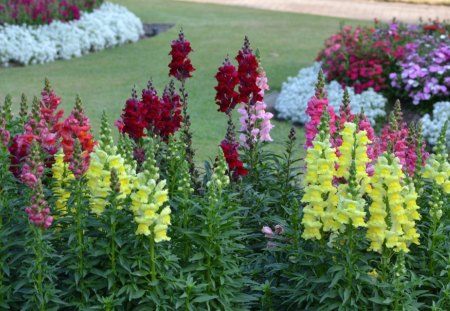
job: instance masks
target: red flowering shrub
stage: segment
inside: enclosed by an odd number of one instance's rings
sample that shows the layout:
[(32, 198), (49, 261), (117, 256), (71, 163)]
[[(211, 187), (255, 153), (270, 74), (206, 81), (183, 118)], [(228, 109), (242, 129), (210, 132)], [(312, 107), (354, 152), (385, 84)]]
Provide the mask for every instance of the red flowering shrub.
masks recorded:
[(323, 62), (323, 69), (329, 81), (336, 80), (344, 86), (353, 86), (356, 93), (360, 93), (365, 90), (371, 87), (376, 91), (382, 90), (388, 86), (388, 73), (386, 69), (391, 66), (391, 60), (399, 56), (401, 52), (395, 48), (389, 38), (378, 38), (374, 36), (375, 28), (368, 28), (358, 27), (354, 29), (350, 27), (343, 27), (340, 32), (329, 37), (325, 42), (325, 48), (319, 52), (317, 60)]
[(67, 21), (80, 19), (81, 11), (91, 11), (97, 7), (100, 6), (103, 0), (6, 0), (7, 4), (3, 6), (0, 5), (0, 21), (15, 24), (48, 24), (55, 20)]

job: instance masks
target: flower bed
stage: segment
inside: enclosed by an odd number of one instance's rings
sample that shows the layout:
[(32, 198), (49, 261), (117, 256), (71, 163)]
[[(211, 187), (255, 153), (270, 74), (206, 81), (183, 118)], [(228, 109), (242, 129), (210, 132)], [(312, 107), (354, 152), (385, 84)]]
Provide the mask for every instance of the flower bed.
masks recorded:
[(376, 23), (374, 27), (358, 27), (354, 29), (350, 27), (345, 27), (338, 33), (331, 36), (325, 43), (325, 47), (319, 54), (317, 59), (323, 62), (323, 69), (329, 80), (336, 80), (343, 85), (353, 86), (358, 94), (370, 87), (376, 91), (392, 98), (397, 98), (409, 106), (420, 105), (422, 110), (431, 111), (433, 103), (447, 99), (450, 93), (450, 25), (438, 22), (415, 25), (406, 25), (394, 21), (390, 24)]
[[(344, 27), (325, 41), (325, 47), (319, 53), (317, 60), (322, 61), (300, 71), (297, 77), (290, 78), (284, 83), (275, 107), (279, 113), (279, 117), (303, 124), (309, 121), (309, 117), (302, 112), (307, 108), (305, 104), (313, 94), (314, 81), (321, 66), (330, 83), (325, 86), (334, 109), (338, 108), (339, 99), (342, 95), (344, 86), (348, 88), (354, 112), (359, 112), (362, 108), (372, 124), (385, 115), (387, 100), (393, 101), (399, 99), (404, 110), (412, 111), (415, 119), (421, 118), (425, 125), (425, 136), (429, 143), (433, 144), (437, 142), (437, 128), (441, 128), (449, 114), (443, 108), (450, 95), (450, 28), (448, 24), (436, 22), (416, 25), (406, 25), (395, 22), (388, 24), (376, 23), (374, 27), (358, 27), (354, 29), (350, 27)], [(435, 119), (423, 115), (426, 113), (431, 114), (438, 102), (437, 111), (441, 112), (439, 116), (434, 112)]]
[(102, 4), (104, 0), (7, 0), (6, 4), (0, 6), (0, 22), (11, 24), (26, 24), (31, 25), (48, 24), (55, 20), (65, 21), (78, 20), (82, 11), (86, 11), (90, 12)]
[[(426, 151), (419, 126), (406, 126), (398, 104), (378, 137), (364, 113), (353, 113), (348, 92), (344, 93), (338, 112), (329, 104), (323, 75), (319, 74), (314, 93), (307, 103), (306, 156), (300, 159), (295, 128), (287, 135), (285, 151), (275, 154), (265, 147), (272, 139), (270, 135), (272, 114), (265, 110), (264, 94), (268, 87), (268, 79), (247, 38), (234, 60), (227, 58), (218, 69), (215, 102), (222, 121), (229, 123), (223, 140), (217, 143), (217, 157), (206, 164), (202, 175), (195, 164), (188, 101), (189, 82), (196, 70), (190, 59), (191, 43), (181, 34), (171, 43), (169, 74), (173, 79), (160, 95), (151, 80), (140, 94), (133, 90), (116, 125), (120, 133), (115, 144), (106, 113), (102, 118), (100, 134), (95, 138), (79, 97), (68, 117), (59, 108), (61, 101), (46, 80), (40, 99), (34, 100), (30, 111), (23, 95), (19, 114), (13, 114), (11, 97), (7, 97), (0, 111), (0, 304), (3, 309), (46, 310), (60, 309), (125, 310), (332, 310), (336, 309), (357, 310), (362, 306), (371, 310), (414, 310), (422, 306), (432, 306), (437, 310), (449, 310), (449, 287), (450, 165), (445, 145), (446, 121), (431, 156)], [(240, 114), (239, 140), (232, 115), (234, 109)]]
[(139, 18), (125, 8), (116, 4), (106, 3), (91, 13), (82, 13), (79, 20), (68, 22), (55, 21), (49, 24), (35, 27), (24, 25), (6, 25), (0, 26), (0, 63), (4, 65), (15, 64), (27, 65), (51, 62), (57, 59), (68, 59), (81, 56), (87, 53), (101, 50), (130, 42), (136, 42), (143, 33), (143, 26)]

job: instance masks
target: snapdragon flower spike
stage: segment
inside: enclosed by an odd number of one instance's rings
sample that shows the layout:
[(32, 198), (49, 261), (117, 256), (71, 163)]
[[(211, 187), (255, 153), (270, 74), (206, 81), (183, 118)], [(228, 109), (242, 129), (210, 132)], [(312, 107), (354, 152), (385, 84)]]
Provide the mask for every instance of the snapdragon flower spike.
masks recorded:
[(170, 70), (169, 72), (169, 76), (172, 76), (183, 83), (187, 79), (192, 77), (191, 73), (196, 69), (191, 65), (191, 61), (189, 58), (189, 53), (193, 51), (188, 40), (185, 39), (184, 33), (181, 30), (177, 40), (173, 40), (171, 44), (171, 50), (169, 54), (172, 58), (169, 66)]
[(234, 65), (230, 61), (228, 57), (227, 57), (218, 71), (215, 77), (218, 83), (215, 89), (217, 93), (215, 97), (216, 103), (219, 106), (218, 111), (222, 112), (229, 113), (235, 108), (239, 101), (239, 95), (235, 89), (239, 82), (239, 79), (237, 71)]
[(168, 87), (166, 87), (162, 96), (161, 101), (161, 107), (160, 116), (158, 121), (155, 125), (155, 129), (157, 133), (164, 141), (168, 140), (169, 135), (172, 135), (181, 128), (181, 124), (182, 120), (181, 111), (182, 105), (180, 101), (180, 96), (176, 93), (175, 88), (173, 81), (172, 80)]
[(19, 177), (21, 168), (20, 167), (24, 160), (31, 150), (31, 143), (35, 140), (40, 144), (45, 154), (49, 155), (45, 159), (45, 166), (49, 167), (53, 164), (55, 155), (59, 148), (59, 144), (61, 123), (60, 120), (64, 114), (64, 110), (58, 110), (60, 102), (60, 98), (56, 96), (50, 85), (49, 81), (46, 78), (44, 90), (42, 92), (42, 100), (40, 101), (35, 97), (33, 103), (31, 116), (24, 126), (25, 132), (15, 136), (9, 149), (11, 156), (11, 162), (10, 171), (17, 177)]
[(241, 115), (240, 122), (241, 120), (241, 132), (240, 139), (243, 146), (248, 148), (258, 141), (272, 141), (270, 134), (270, 132), (273, 127), (271, 120), (273, 118), (273, 114), (266, 111), (267, 106), (263, 99), (264, 97), (265, 91), (269, 89), (266, 74), (261, 66), (258, 69), (257, 86), (260, 90), (259, 93), (261, 99), (253, 104), (244, 105), (237, 110)]
[(146, 137), (145, 151), (146, 155), (146, 159), (142, 165), (143, 171), (137, 174), (133, 184), (133, 192), (130, 196), (131, 200), (131, 206), (130, 208), (134, 215), (134, 220), (137, 224), (136, 235), (152, 236), (156, 243), (171, 240), (167, 235), (168, 226), (172, 223), (170, 217), (171, 211), (170, 206), (165, 206), (168, 201), (168, 191), (166, 187), (166, 181), (162, 180), (158, 181), (159, 177), (155, 156), (155, 150), (151, 137)]
[(83, 153), (80, 142), (76, 136), (73, 140), (73, 155), (69, 163), (69, 169), (77, 179), (81, 178), (87, 170), (89, 167), (89, 163), (87, 158)]
[(53, 221), (53, 217), (51, 216), (49, 207), (48, 202), (44, 198), (42, 191), (42, 185), (38, 186), (35, 191), (35, 192), (31, 199), (31, 206), (27, 207), (25, 210), (28, 215), (29, 221), (36, 226), (44, 229), (48, 229), (52, 225)]
[(81, 100), (77, 95), (75, 107), (71, 113), (64, 121), (60, 129), (60, 134), (62, 138), (61, 144), (65, 155), (64, 160), (66, 162), (72, 162), (74, 155), (74, 138), (78, 141), (80, 145), (83, 167), (89, 165), (90, 154), (96, 144), (90, 131), (91, 127), (90, 122), (83, 110)]
[(419, 234), (415, 228), (415, 222), (420, 219), (416, 202), (417, 196), (412, 182), (408, 182), (405, 175), (402, 170), (400, 160), (391, 153), (387, 151), (379, 157), (374, 169), (374, 174), (371, 179), (372, 185), (372, 190), (370, 194), (372, 202), (369, 208), (370, 217), (367, 223), (367, 232), (366, 237), (371, 243), (369, 249), (376, 252), (381, 252), (384, 244), (388, 248), (392, 249), (396, 252), (409, 252), (409, 245), (412, 243), (419, 245)]
[(31, 188), (35, 188), (38, 186), (38, 182), (41, 178), (44, 172), (44, 164), (41, 160), (40, 149), (39, 151), (39, 146), (35, 140), (32, 145), (30, 154), (27, 156), (25, 162), (22, 167), (21, 174), (19, 178), (26, 185)]
[(251, 48), (247, 35), (244, 40), (244, 45), (236, 57), (238, 64), (239, 92), (239, 99), (241, 103), (255, 104), (258, 101), (264, 100), (260, 94), (260, 89), (257, 84), (258, 72), (259, 63)]
[(215, 166), (210, 181), (207, 182), (207, 188), (208, 198), (211, 204), (215, 204), (219, 199), (223, 190), (230, 182), (229, 176), (226, 174), (227, 170), (227, 165), (225, 157), (222, 149), (219, 149), (218, 155), (215, 162)]
[(446, 134), (449, 121), (446, 121), (440, 133), (437, 144), (434, 148), (434, 152), (428, 160), (423, 173), (423, 177), (433, 181), (433, 188), (431, 209), (430, 212), (434, 218), (439, 219), (443, 213), (442, 209), (444, 205), (444, 196), (441, 192), (447, 195), (450, 195), (450, 163), (448, 159), (448, 154), (446, 146)]
[(365, 131), (357, 131), (357, 124), (350, 122), (346, 122), (341, 133), (343, 141), (339, 148), (340, 154), (337, 162), (340, 166), (336, 171), (335, 176), (345, 178), (346, 182), (342, 183), (338, 186), (338, 194), (339, 200), (335, 220), (343, 225), (352, 224), (355, 228), (366, 226), (364, 219), (366, 214), (364, 210), (365, 202), (363, 195), (371, 192), (370, 181), (366, 169), (369, 158), (367, 154), (367, 144), (370, 142)]
[(128, 134), (130, 137), (136, 141), (145, 135), (143, 131), (147, 125), (145, 118), (145, 114), (143, 113), (143, 109), (144, 103), (138, 100), (138, 99), (135, 87), (132, 91), (132, 96), (126, 101), (124, 109), (120, 119), (116, 121), (115, 125), (119, 128), (119, 132)]
[(52, 89), (49, 80), (45, 78), (45, 85), (44, 89), (41, 94), (42, 98), (40, 102), (40, 118), (44, 120), (46, 124), (48, 129), (53, 132), (57, 132), (59, 128), (60, 120), (63, 116), (64, 112), (63, 110), (57, 110), (61, 102), (61, 98), (57, 97), (55, 93)]
[[(399, 100), (397, 101), (393, 112), (391, 112), (389, 124), (386, 124), (382, 131), (375, 153), (380, 154), (388, 150), (388, 147), (391, 146), (392, 150), (391, 150), (397, 158), (399, 158), (403, 171), (413, 177), (414, 172), (416, 169), (416, 143), (415, 139), (408, 139), (410, 134), (405, 122), (403, 120), (401, 109)], [(425, 161), (428, 157), (428, 154), (425, 149), (426, 145), (424, 141), (421, 146), (422, 150), (422, 166), (425, 165)]]
[(55, 162), (52, 166), (51, 171), (52, 169), (53, 189), (53, 194), (57, 199), (55, 203), (55, 207), (61, 216), (67, 212), (67, 203), (70, 197), (70, 185), (73, 180), (75, 180), (75, 177), (71, 171), (69, 170), (68, 165), (64, 160), (64, 154), (61, 148), (55, 155)]
[(22, 125), (25, 124), (26, 121), (28, 117), (28, 109), (27, 98), (25, 94), (23, 93), (22, 92), (20, 105), (19, 118), (20, 120)]
[(303, 210), (303, 216), (302, 223), (304, 226), (304, 231), (302, 235), (303, 239), (315, 239), (320, 240), (322, 237), (322, 232), (336, 232), (342, 225), (335, 219), (338, 201), (337, 190), (333, 185), (334, 171), (337, 162), (336, 149), (331, 146), (329, 130), (330, 118), (328, 112), (324, 110), (319, 126), (318, 133), (315, 137), (312, 143), (312, 148), (307, 148), (305, 162), (306, 160), (305, 191), (302, 202), (307, 203)]
[(5, 98), (3, 106), (0, 107), (0, 118), (3, 118), (5, 121), (8, 126), (11, 122), (13, 118), (12, 111), (12, 98), (9, 94), (5, 96)]
[(5, 147), (7, 147), (9, 143), (11, 136), (10, 138), (10, 133), (6, 128), (6, 121), (1, 115), (0, 117), (0, 145), (2, 145)]
[(306, 136), (305, 149), (311, 148), (313, 144), (312, 143), (318, 131), (318, 127), (321, 121), (320, 121), (324, 111), (327, 111), (330, 121), (329, 128), (329, 132), (332, 138), (336, 130), (336, 118), (334, 110), (332, 106), (329, 106), (328, 101), (327, 95), (325, 89), (325, 81), (324, 76), (322, 70), (318, 73), (318, 80), (316, 86), (315, 94), (310, 100), (307, 107), (306, 112), (309, 116), (310, 120), (305, 126), (305, 134)]
[(239, 179), (242, 176), (248, 176), (248, 170), (244, 168), (244, 164), (239, 158), (239, 151), (238, 153), (239, 144), (235, 140), (234, 125), (230, 114), (229, 116), (228, 126), (226, 138), (220, 143), (220, 148), (221, 146), (226, 161), (228, 165), (228, 169), (229, 175), (235, 180)]
[(254, 55), (247, 37), (245, 37), (243, 48), (238, 53), (236, 59), (238, 62), (239, 98), (242, 106), (237, 110), (240, 114), (241, 130), (240, 140), (243, 147), (251, 149), (257, 141), (272, 141), (270, 135), (270, 131), (273, 127), (271, 121), (273, 114), (265, 111), (267, 107), (264, 101), (264, 97), (265, 91), (269, 89), (267, 77), (256, 55)]

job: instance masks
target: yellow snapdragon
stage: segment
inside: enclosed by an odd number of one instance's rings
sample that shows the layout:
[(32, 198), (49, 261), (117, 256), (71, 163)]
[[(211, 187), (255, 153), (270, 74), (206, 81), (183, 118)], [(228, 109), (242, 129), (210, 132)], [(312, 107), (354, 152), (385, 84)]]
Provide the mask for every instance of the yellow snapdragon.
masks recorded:
[[(88, 188), (91, 194), (90, 204), (92, 212), (98, 215), (102, 214), (108, 204), (107, 197), (111, 190), (111, 171), (112, 169), (116, 170), (120, 187), (120, 193), (117, 194), (117, 199), (124, 199), (132, 192), (132, 184), (135, 173), (133, 169), (129, 165), (125, 164), (125, 160), (117, 153), (116, 148), (108, 148), (108, 152), (102, 150), (100, 146), (96, 146), (94, 151), (91, 155), (91, 159), (89, 168), (86, 173)], [(123, 208), (119, 203), (118, 208), (119, 209)]]
[(437, 185), (441, 187), (441, 188), (445, 194), (450, 194), (450, 164), (447, 159), (448, 157), (447, 153), (438, 155), (433, 153), (428, 160), (426, 165), (424, 169), (423, 177), (429, 179), (433, 180)]
[(370, 195), (372, 202), (369, 208), (370, 218), (367, 224), (368, 231), (366, 236), (371, 243), (369, 249), (374, 251), (381, 252), (383, 245), (397, 252), (408, 252), (410, 243), (419, 244), (419, 236), (415, 228), (415, 221), (420, 219), (416, 202), (417, 196), (412, 182), (408, 182), (404, 187), (406, 177), (402, 171), (399, 159), (386, 152), (379, 157), (374, 169), (374, 174), (372, 178), (372, 191)]
[(342, 225), (351, 223), (353, 227), (366, 227), (365, 220), (366, 213), (364, 209), (366, 203), (362, 196), (365, 192), (370, 192), (369, 177), (366, 171), (366, 167), (370, 160), (367, 155), (367, 149), (366, 145), (370, 142), (367, 137), (366, 131), (361, 131), (356, 133), (356, 123), (346, 122), (341, 133), (343, 139), (342, 144), (339, 148), (340, 155), (338, 159), (338, 168), (336, 172), (337, 177), (345, 178), (347, 182), (339, 185), (338, 190), (338, 196), (339, 198), (337, 211), (334, 219)]
[(131, 200), (131, 206), (130, 208), (134, 215), (134, 220), (138, 226), (135, 233), (138, 235), (152, 236), (155, 242), (171, 240), (167, 235), (168, 226), (171, 224), (171, 208), (165, 204), (169, 201), (168, 191), (165, 180), (159, 180), (159, 169), (156, 165), (155, 152), (155, 144), (152, 138), (147, 136), (144, 140), (146, 159), (142, 165), (143, 171), (138, 174), (134, 180), (133, 185), (133, 191), (130, 196)]
[(136, 234), (148, 235), (153, 234), (155, 242), (159, 242), (170, 239), (167, 235), (168, 224), (170, 226), (170, 216), (171, 212), (170, 207), (164, 206), (168, 199), (168, 190), (165, 188), (166, 184), (165, 180), (157, 182), (155, 179), (149, 178), (146, 172), (140, 172), (134, 182), (134, 191), (131, 195), (131, 210), (134, 215), (134, 220), (138, 225), (136, 232)]
[(53, 192), (57, 199), (55, 203), (57, 209), (61, 214), (65, 214), (67, 211), (67, 202), (70, 197), (70, 192), (68, 186), (75, 178), (72, 172), (68, 168), (68, 164), (64, 162), (64, 154), (61, 149), (55, 154), (55, 162), (52, 167), (53, 185)]
[[(338, 203), (337, 190), (333, 185), (333, 179), (337, 158), (335, 149), (331, 145), (328, 130), (325, 125), (325, 128), (320, 129), (313, 142), (313, 146), (307, 150), (307, 154), (305, 159), (307, 167), (305, 178), (305, 192), (302, 200), (306, 205), (303, 210), (303, 216), (302, 223), (304, 226), (304, 231), (302, 235), (303, 239), (321, 239), (321, 229), (325, 232), (338, 230), (340, 225), (334, 218)], [(321, 124), (322, 127), (329, 121), (325, 117)]]

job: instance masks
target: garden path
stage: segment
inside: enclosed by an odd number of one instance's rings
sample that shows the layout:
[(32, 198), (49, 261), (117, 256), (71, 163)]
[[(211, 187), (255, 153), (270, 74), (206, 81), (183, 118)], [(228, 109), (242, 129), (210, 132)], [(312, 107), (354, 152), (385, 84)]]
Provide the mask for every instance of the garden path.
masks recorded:
[(390, 21), (394, 17), (401, 21), (408, 22), (414, 22), (421, 18), (425, 20), (438, 18), (440, 20), (450, 20), (450, 6), (436, 5), (378, 2), (363, 0), (182, 0), (194, 2), (242, 6), (271, 10), (291, 12), (356, 19), (367, 20), (372, 20), (376, 18), (383, 21)]

